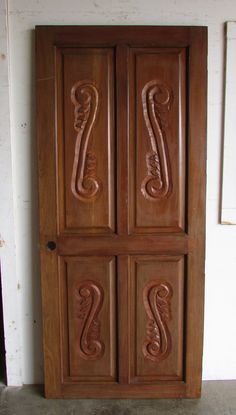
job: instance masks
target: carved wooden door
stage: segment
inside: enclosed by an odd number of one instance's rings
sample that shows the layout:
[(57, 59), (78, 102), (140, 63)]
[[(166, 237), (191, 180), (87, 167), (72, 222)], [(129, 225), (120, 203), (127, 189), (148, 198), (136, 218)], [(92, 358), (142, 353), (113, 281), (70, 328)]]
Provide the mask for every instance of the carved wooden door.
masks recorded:
[(195, 397), (200, 396), (203, 311), (205, 176), (206, 93), (206, 28), (194, 27), (37, 27), (37, 124), (39, 167), (41, 264), (44, 334), (45, 389), (47, 397)]

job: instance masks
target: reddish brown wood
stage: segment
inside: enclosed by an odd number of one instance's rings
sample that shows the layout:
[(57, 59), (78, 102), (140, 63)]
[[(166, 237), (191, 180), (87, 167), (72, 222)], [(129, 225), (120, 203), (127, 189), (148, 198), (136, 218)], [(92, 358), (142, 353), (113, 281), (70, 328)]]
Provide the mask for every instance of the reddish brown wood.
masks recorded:
[(95, 236), (91, 239), (91, 236), (81, 236), (83, 237), (72, 235), (61, 236), (57, 238), (58, 253), (61, 255), (65, 255), (72, 254), (70, 255), (103, 254), (110, 254), (123, 255), (129, 252), (130, 254), (147, 252), (148, 253), (189, 253), (188, 243), (188, 239), (186, 235), (165, 235), (161, 234), (159, 235), (134, 235), (129, 236), (121, 235), (105, 236), (101, 237)]
[(133, 48), (130, 53), (129, 72), (130, 121), (129, 178), (129, 221), (130, 233), (181, 232), (185, 227), (185, 149), (186, 145), (185, 122), (186, 70), (186, 49), (152, 48)]
[[(37, 120), (40, 208), (40, 238), (44, 336), (45, 392), (47, 397), (77, 398), (199, 397), (201, 387), (202, 336), (203, 326), (206, 126), (206, 55), (207, 33), (204, 27), (76, 27), (45, 26), (36, 28), (37, 70)], [(48, 241), (56, 242), (56, 249), (49, 251), (53, 244), (47, 245)]]
[(184, 317), (183, 313), (184, 299), (184, 256), (143, 256), (132, 256), (131, 265), (130, 310), (130, 352), (132, 364), (130, 383), (137, 383), (149, 382), (154, 383), (159, 380), (184, 380), (183, 375), (183, 325)]
[(116, 288), (115, 261), (115, 257), (68, 257), (66, 256), (61, 259), (60, 273), (61, 287), (61, 298), (64, 305), (62, 308), (64, 360), (68, 364), (64, 366), (64, 379), (80, 382), (94, 382), (99, 381), (114, 382), (117, 376), (116, 359), (116, 297), (115, 292)]
[(116, 100), (117, 110), (116, 114), (117, 138), (117, 148), (118, 152), (117, 163), (117, 215), (118, 235), (127, 235), (128, 225), (128, 203), (127, 205), (128, 193), (127, 183), (128, 175), (128, 114), (127, 110), (128, 102), (128, 45), (118, 45), (116, 48)]
[[(43, 317), (43, 338), (45, 374), (44, 377), (45, 387), (48, 397), (60, 396), (61, 392), (61, 367), (60, 332), (59, 299), (58, 270), (57, 257), (54, 252), (48, 251), (46, 247), (46, 241), (52, 240), (56, 240), (57, 229), (56, 216), (56, 186), (53, 166), (56, 162), (55, 157), (55, 129), (53, 121), (55, 104), (54, 99), (54, 82), (53, 78), (45, 76), (46, 80), (37, 79), (37, 107), (40, 112), (39, 122), (37, 127), (38, 141), (38, 166), (40, 205), (40, 239), (43, 246), (40, 251), (42, 299)], [(54, 293), (49, 301), (48, 292)], [(45, 158), (45, 154), (50, 154), (50, 157)]]
[(58, 183), (59, 228), (62, 233), (69, 232), (90, 234), (91, 233), (113, 233), (115, 228), (114, 185), (115, 180), (114, 161), (114, 64), (113, 49), (102, 48), (57, 48), (57, 86), (58, 124), (57, 135), (59, 168)]
[(119, 384), (122, 385), (122, 384), (127, 385), (129, 381), (130, 365), (129, 345), (128, 341), (129, 337), (129, 323), (128, 316), (130, 311), (129, 306), (129, 292), (130, 288), (129, 279), (129, 259), (128, 255), (119, 255), (118, 258), (118, 306), (118, 325), (119, 341), (118, 345), (119, 357), (118, 355), (119, 363)]
[[(192, 249), (188, 256), (187, 262), (188, 266), (187, 273), (188, 277), (186, 313), (187, 317), (186, 326), (186, 381), (187, 385), (186, 396), (200, 396), (201, 390), (202, 356), (204, 305), (204, 285), (205, 245), (205, 203), (206, 181), (206, 134), (207, 112), (206, 108), (207, 96), (207, 76), (206, 63), (207, 49), (206, 32), (197, 27), (191, 34), (191, 46), (189, 49), (189, 105), (188, 136), (188, 170), (189, 174), (188, 185), (188, 227), (189, 243)], [(201, 333), (201, 336), (196, 336), (196, 332)], [(199, 154), (196, 161), (196, 152)], [(205, 85), (204, 89), (199, 85)], [(198, 67), (197, 71), (194, 69)]]

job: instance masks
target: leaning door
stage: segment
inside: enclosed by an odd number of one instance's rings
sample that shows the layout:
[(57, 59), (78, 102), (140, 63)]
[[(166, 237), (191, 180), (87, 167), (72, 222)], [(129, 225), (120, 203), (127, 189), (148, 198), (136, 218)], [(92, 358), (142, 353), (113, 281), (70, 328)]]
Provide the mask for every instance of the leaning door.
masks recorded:
[(37, 124), (39, 167), (41, 264), (44, 334), (45, 389), (47, 397), (195, 397), (200, 395), (203, 309), (204, 245), (206, 66), (206, 28), (172, 27), (37, 27)]

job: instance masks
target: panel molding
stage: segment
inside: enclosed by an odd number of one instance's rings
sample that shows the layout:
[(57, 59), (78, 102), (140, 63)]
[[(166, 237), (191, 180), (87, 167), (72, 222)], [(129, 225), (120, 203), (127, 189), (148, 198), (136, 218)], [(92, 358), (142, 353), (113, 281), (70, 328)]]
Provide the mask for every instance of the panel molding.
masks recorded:
[(173, 92), (171, 88), (158, 80), (154, 79), (145, 85), (142, 91), (142, 98), (143, 114), (148, 132), (152, 151), (146, 154), (147, 174), (141, 185), (141, 189), (143, 196), (149, 200), (154, 201), (160, 198), (167, 198), (170, 194), (172, 190), (172, 186), (171, 169), (166, 136), (167, 116), (168, 112), (170, 111), (173, 99)]
[(143, 292), (143, 302), (148, 319), (146, 327), (146, 334), (147, 338), (144, 343), (142, 349), (144, 357), (155, 362), (158, 362), (167, 358), (171, 351), (172, 345), (171, 335), (169, 331), (167, 323), (171, 318), (171, 299), (173, 295), (173, 291), (172, 287), (168, 282), (155, 280), (146, 285)]
[(96, 119), (98, 109), (99, 93), (97, 88), (93, 82), (89, 80), (76, 81), (71, 90), (71, 99), (74, 106), (74, 113), (75, 119), (74, 124), (74, 128), (77, 133), (71, 183), (71, 190), (75, 197), (84, 202), (93, 202), (99, 195), (102, 189), (102, 184), (100, 179), (96, 175), (96, 165), (97, 161), (96, 154), (92, 151), (88, 151), (88, 146), (91, 136), (91, 132)]
[(82, 358), (86, 360), (94, 360), (99, 359), (103, 356), (105, 349), (104, 343), (100, 340), (100, 329), (101, 323), (98, 317), (103, 304), (104, 296), (104, 291), (101, 285), (97, 282), (90, 280), (86, 280), (76, 286), (75, 296), (78, 306), (79, 332), (79, 353)]

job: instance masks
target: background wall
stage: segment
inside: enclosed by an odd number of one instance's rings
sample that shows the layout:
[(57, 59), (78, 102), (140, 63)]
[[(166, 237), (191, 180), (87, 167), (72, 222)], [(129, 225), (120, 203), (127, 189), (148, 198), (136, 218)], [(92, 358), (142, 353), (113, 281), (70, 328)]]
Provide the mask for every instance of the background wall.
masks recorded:
[[(20, 309), (21, 317), (19, 341), (21, 352), (21, 361), (22, 379), (24, 383), (35, 383), (43, 381), (42, 362), (40, 291), (37, 240), (38, 225), (36, 167), (34, 91), (34, 26), (42, 24), (76, 24), (114, 24), (125, 25), (129, 24), (156, 25), (207, 25), (209, 29), (209, 50), (208, 117), (207, 224), (206, 268), (205, 317), (204, 364), (203, 379), (229, 379), (236, 378), (236, 327), (234, 317), (236, 313), (236, 227), (219, 225), (219, 208), (220, 198), (222, 137), (224, 32), (224, 22), (236, 19), (236, 5), (235, 0), (115, 0), (8, 0), (9, 12), (10, 77), (11, 93), (10, 103), (11, 113), (11, 131), (13, 162), (13, 185), (15, 220), (16, 256), (16, 269), (20, 290)], [(9, 369), (11, 384), (14, 384), (14, 370), (20, 367), (17, 360)], [(11, 297), (10, 292), (4, 295)], [(9, 277), (5, 274), (4, 281)]]

